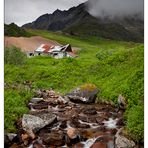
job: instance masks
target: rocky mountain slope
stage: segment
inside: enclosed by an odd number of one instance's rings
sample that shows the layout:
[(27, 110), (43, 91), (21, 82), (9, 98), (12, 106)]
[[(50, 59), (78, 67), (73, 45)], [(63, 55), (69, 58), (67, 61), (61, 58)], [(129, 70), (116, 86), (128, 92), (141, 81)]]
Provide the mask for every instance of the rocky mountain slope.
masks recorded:
[(76, 7), (73, 7), (66, 11), (62, 11), (57, 9), (53, 14), (45, 14), (41, 16), (37, 19), (31, 23), (26, 24), (21, 27), (25, 28), (40, 29), (46, 30), (57, 31), (62, 31), (68, 33), (72, 35), (87, 36), (97, 36), (109, 39), (119, 40), (130, 41), (139, 42), (143, 42), (144, 31), (144, 24), (143, 20), (136, 16), (134, 16), (126, 18), (116, 18), (112, 19), (112, 20), (106, 17), (107, 18), (96, 18), (90, 15), (87, 11), (87, 7), (85, 3), (83, 3)]

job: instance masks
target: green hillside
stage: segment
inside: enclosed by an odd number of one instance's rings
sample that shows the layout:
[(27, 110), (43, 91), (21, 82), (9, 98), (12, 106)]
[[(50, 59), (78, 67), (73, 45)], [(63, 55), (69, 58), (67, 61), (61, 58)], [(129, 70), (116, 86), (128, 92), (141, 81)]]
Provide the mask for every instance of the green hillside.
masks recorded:
[(16, 24), (12, 23), (8, 25), (6, 23), (4, 26), (4, 35), (7, 36), (12, 36), (17, 37), (24, 36), (28, 37), (29, 35), (24, 29), (17, 26)]
[[(116, 105), (117, 101), (118, 95), (121, 94), (125, 97), (128, 103), (128, 107), (125, 114), (125, 118), (127, 122), (126, 126), (128, 131), (132, 137), (137, 141), (143, 141), (143, 133), (144, 129), (143, 124), (143, 116), (144, 82), (144, 48), (143, 44), (136, 43), (130, 42), (125, 42), (109, 40), (100, 39), (96, 37), (86, 38), (82, 38), (67, 36), (45, 31), (33, 30), (28, 30), (29, 34), (34, 35), (39, 35), (46, 38), (50, 39), (55, 40), (63, 44), (70, 43), (72, 46), (82, 48), (78, 53), (78, 58), (74, 59), (67, 58), (63, 59), (54, 59), (49, 57), (45, 57), (23, 58), (24, 62), (19, 62), (20, 58), (18, 58), (18, 62), (13, 62), (12, 58), (16, 58), (23, 54), (17, 52), (16, 56), (11, 57), (11, 53), (10, 55), (5, 57), (5, 130), (11, 131), (15, 131), (14, 123), (22, 114), (28, 111), (26, 106), (27, 102), (33, 95), (34, 90), (44, 88), (52, 88), (57, 91), (64, 94), (75, 88), (80, 85), (86, 83), (92, 83), (96, 85), (100, 90), (98, 97), (99, 100), (106, 100), (113, 101)], [(24, 86), (24, 81), (30, 81), (32, 84), (32, 89), (30, 90)], [(9, 53), (9, 48), (4, 50)]]

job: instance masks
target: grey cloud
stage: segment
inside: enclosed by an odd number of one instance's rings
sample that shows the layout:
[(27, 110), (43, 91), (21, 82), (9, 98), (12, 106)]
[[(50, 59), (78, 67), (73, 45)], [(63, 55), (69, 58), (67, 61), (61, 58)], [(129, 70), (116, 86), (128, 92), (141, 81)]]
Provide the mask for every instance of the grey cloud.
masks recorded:
[(88, 5), (88, 10), (90, 14), (96, 17), (103, 17), (107, 16), (111, 18), (124, 16), (137, 15), (143, 18), (144, 8), (143, 9), (144, 1), (142, 0), (88, 0), (90, 1), (86, 4)]
[(31, 22), (37, 18), (41, 15), (47, 13), (51, 13), (57, 9), (64, 10), (66, 10), (73, 6), (75, 6), (81, 3), (87, 1), (85, 0), (5, 0), (5, 23), (9, 23), (14, 22), (19, 25), (22, 25), (26, 23)]

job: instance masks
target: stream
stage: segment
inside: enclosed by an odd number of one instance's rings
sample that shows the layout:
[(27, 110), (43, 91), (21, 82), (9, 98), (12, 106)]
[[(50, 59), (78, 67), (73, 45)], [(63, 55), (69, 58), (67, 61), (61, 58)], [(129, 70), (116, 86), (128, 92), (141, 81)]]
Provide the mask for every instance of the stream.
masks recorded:
[[(114, 106), (109, 104), (97, 103), (87, 103), (89, 104), (77, 103), (71, 102), (66, 96), (62, 96), (58, 93), (52, 90), (45, 90), (38, 93), (35, 98), (32, 98), (28, 105), (30, 111), (28, 114), (24, 114), (22, 118), (17, 121), (18, 132), (13, 138), (13, 140), (8, 142), (6, 147), (17, 148), (21, 147), (28, 148), (88, 148), (116, 148), (115, 140), (115, 136), (118, 130), (122, 128), (124, 125), (123, 115), (124, 111), (123, 110), (119, 110)], [(8, 135), (9, 139), (13, 135)]]

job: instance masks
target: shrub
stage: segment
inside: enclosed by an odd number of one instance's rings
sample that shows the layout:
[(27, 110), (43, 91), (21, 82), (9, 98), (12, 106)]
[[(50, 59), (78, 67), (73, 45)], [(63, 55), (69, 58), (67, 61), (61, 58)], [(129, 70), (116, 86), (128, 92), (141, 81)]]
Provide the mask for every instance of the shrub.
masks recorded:
[(15, 47), (10, 47), (12, 48), (5, 48), (4, 51), (4, 63), (6, 64), (21, 65), (25, 63), (27, 57), (26, 57), (25, 53), (21, 52), (21, 50), (20, 49)]
[(129, 134), (135, 141), (140, 142), (145, 142), (143, 141), (144, 139), (144, 106), (142, 105), (138, 105), (133, 107), (128, 111), (127, 118), (127, 127), (129, 131)]

